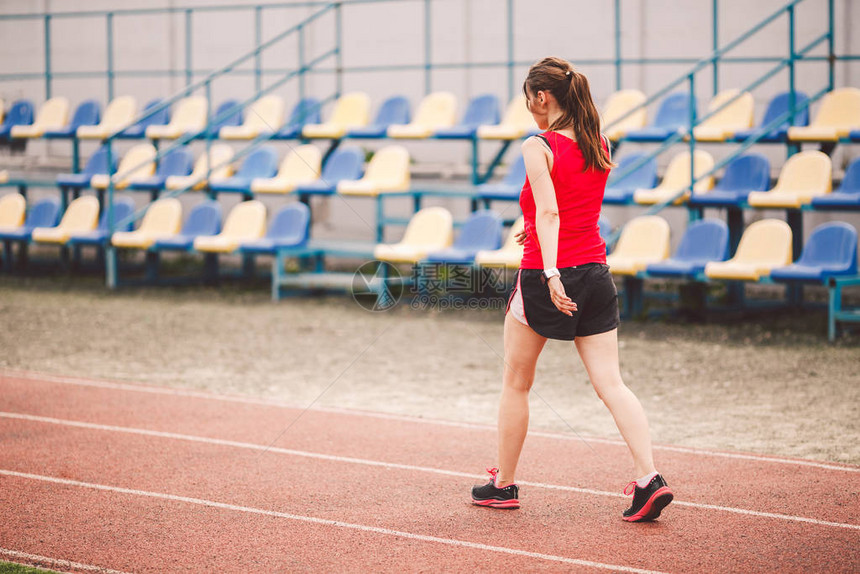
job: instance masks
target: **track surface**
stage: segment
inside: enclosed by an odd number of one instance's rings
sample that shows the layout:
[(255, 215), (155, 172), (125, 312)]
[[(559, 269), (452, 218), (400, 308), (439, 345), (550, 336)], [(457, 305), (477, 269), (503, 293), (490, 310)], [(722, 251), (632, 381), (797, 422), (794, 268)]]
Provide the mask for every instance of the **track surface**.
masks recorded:
[(677, 497), (654, 524), (628, 524), (619, 518), (629, 499), (620, 493), (629, 478), (630, 462), (624, 446), (616, 441), (537, 433), (527, 439), (520, 471), (522, 509), (511, 512), (474, 507), (467, 502), (470, 485), (484, 481), (479, 471), (493, 460), (495, 437), (493, 428), (358, 412), (300, 409), (243, 398), (25, 373), (0, 374), (0, 559), (79, 572), (402, 571), (855, 572), (860, 571), (860, 467), (663, 446), (656, 449), (658, 465)]

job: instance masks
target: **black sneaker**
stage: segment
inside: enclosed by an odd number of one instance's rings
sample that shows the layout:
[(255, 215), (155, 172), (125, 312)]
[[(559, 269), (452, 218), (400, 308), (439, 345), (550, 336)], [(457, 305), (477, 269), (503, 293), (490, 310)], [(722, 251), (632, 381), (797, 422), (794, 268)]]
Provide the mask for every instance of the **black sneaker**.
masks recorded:
[(473, 504), (480, 506), (504, 509), (515, 509), (519, 508), (518, 492), (518, 486), (514, 483), (503, 488), (496, 488), (496, 481), (498, 472), (497, 468), (487, 468), (492, 478), (487, 484), (480, 486), (474, 486), (471, 491)]
[(633, 496), (632, 506), (623, 512), (623, 519), (630, 522), (651, 521), (660, 516), (662, 510), (672, 501), (674, 496), (661, 475), (657, 474), (645, 488), (640, 488), (635, 481), (628, 484), (624, 490), (624, 494)]

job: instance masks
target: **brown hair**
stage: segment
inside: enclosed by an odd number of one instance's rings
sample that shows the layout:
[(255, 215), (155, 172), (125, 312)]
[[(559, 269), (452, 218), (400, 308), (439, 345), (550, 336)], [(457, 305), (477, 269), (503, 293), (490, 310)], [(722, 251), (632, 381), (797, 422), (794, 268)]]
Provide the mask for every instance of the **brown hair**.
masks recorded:
[(585, 160), (585, 170), (593, 168), (604, 171), (613, 167), (608, 154), (604, 151), (600, 134), (600, 118), (592, 98), (588, 81), (585, 75), (577, 72), (570, 63), (561, 58), (549, 57), (541, 60), (531, 66), (523, 85), (523, 91), (528, 98), (529, 92), (534, 96), (540, 91), (551, 93), (557, 100), (563, 113), (548, 129), (554, 131), (572, 127)]

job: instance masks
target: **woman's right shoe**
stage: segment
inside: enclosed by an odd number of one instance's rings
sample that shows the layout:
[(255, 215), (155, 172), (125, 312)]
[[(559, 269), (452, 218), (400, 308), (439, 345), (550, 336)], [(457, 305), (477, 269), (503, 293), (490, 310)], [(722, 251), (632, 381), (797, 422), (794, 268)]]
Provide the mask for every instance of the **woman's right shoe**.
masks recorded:
[(624, 490), (624, 494), (633, 496), (632, 506), (623, 512), (623, 520), (633, 522), (652, 521), (659, 517), (663, 509), (672, 501), (674, 496), (661, 475), (657, 474), (651, 480), (646, 487), (640, 488), (635, 481), (628, 484)]
[(472, 489), (472, 503), (479, 506), (503, 509), (515, 509), (519, 508), (518, 492), (518, 487), (515, 483), (499, 489), (496, 485), (498, 468), (488, 468), (487, 471), (491, 474), (491, 479), (487, 484), (480, 486), (474, 486)]

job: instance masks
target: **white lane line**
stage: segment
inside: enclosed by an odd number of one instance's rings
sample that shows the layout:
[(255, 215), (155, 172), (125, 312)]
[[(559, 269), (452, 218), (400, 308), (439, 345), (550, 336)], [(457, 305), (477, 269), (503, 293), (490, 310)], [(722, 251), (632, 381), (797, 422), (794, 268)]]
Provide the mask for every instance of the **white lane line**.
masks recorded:
[(26, 561), (27, 565), (37, 565), (43, 568), (48, 568), (52, 570), (65, 572), (78, 571), (92, 572), (100, 574), (127, 574), (127, 573), (102, 567), (75, 562), (67, 560), (48, 557), (21, 552), (3, 548), (0, 548), (0, 557), (4, 557), (12, 560), (21, 560)]
[[(267, 452), (334, 462), (355, 464), (473, 479), (482, 479), (484, 476), (457, 471), (427, 467), (311, 452), (222, 439), (127, 427), (115, 426), (0, 411), (0, 418), (14, 419), (88, 429), (178, 440)], [(826, 521), (811, 518), (730, 507), (676, 500), (672, 504), (698, 509), (715, 510), (750, 516), (812, 524), (823, 526), (860, 530), (860, 525)], [(628, 498), (625, 494), (570, 486), (527, 481), (517, 481), (520, 485), (592, 495), (617, 498)]]
[(0, 469), (0, 475), (117, 493), (172, 501), (251, 514), (275, 517), (301, 522), (347, 529), (460, 547), (588, 567), (614, 571), (644, 574), (663, 574), (658, 571), (647, 570), (534, 552), (505, 547), (495, 546), (461, 540), (417, 534), (409, 532), (321, 518), (229, 504), (215, 501), (155, 492), (124, 488), (41, 475), (32, 474)]
[[(107, 389), (204, 399), (225, 402), (302, 410), (305, 410), (304, 406), (271, 400), (248, 397), (225, 395), (202, 391), (126, 383), (120, 383), (90, 379), (5, 370), (0, 370), (0, 377), (21, 378), (39, 382), (48, 382)], [(855, 473), (860, 473), (860, 466), (844, 466), (807, 460), (783, 458), (749, 454), (715, 451), (700, 448), (665, 445), (653, 445), (654, 450), (683, 453), (704, 456), (801, 466)], [(336, 413), (351, 416), (381, 419), (494, 432), (497, 427), (489, 425), (440, 420), (369, 411), (327, 407), (314, 407), (307, 410), (314, 412)], [(530, 436), (539, 436), (545, 438), (581, 442), (583, 438), (565, 434), (537, 431), (530, 431)], [(595, 443), (625, 447), (623, 440), (585, 436), (584, 440)]]

